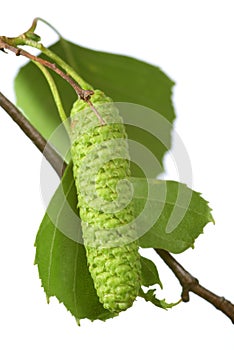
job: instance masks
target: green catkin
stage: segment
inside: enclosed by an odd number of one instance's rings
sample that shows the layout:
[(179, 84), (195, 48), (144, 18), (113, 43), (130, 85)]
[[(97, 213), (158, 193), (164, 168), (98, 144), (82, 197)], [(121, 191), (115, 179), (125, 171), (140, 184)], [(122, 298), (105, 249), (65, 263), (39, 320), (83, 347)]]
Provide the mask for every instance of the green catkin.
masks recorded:
[(140, 256), (138, 252), (138, 245), (134, 223), (134, 211), (129, 196), (131, 196), (131, 189), (127, 180), (130, 176), (130, 166), (126, 131), (118, 111), (111, 99), (99, 90), (95, 90), (91, 100), (94, 106), (106, 124), (101, 125), (97, 116), (85, 102), (81, 100), (75, 102), (71, 112), (71, 136), (72, 144), (71, 151), (73, 162), (73, 169), (78, 196), (78, 203), (83, 233), (83, 237), (89, 269), (100, 301), (106, 309), (117, 314), (131, 306), (138, 294), (141, 283), (141, 271)]

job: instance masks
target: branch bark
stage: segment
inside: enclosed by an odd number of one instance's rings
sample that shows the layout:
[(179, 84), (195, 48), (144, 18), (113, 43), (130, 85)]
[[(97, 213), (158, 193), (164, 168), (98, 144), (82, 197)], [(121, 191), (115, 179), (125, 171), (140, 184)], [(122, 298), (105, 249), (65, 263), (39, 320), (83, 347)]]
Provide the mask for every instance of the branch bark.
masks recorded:
[(182, 287), (182, 292), (181, 297), (184, 302), (189, 302), (189, 292), (192, 292), (213, 305), (216, 308), (222, 312), (234, 323), (234, 304), (222, 297), (215, 294), (201, 285), (200, 284), (197, 278), (191, 275), (171, 254), (164, 250), (160, 249), (155, 249), (156, 252), (173, 272), (179, 281)]
[[(156, 252), (173, 272), (179, 281), (182, 287), (182, 299), (185, 303), (189, 301), (189, 292), (192, 292), (208, 302), (223, 313), (234, 323), (234, 304), (224, 298), (217, 295), (212, 292), (201, 285), (200, 284), (197, 278), (193, 277), (169, 252), (161, 249), (155, 249)], [(31, 140), (43, 154), (53, 167), (59, 176), (62, 177), (64, 171), (67, 165), (53, 147), (49, 146), (47, 142), (21, 113), (4, 95), (0, 93), (0, 105), (20, 127), (23, 131)]]
[(8, 114), (13, 120), (36, 146), (39, 150), (45, 157), (52, 166), (57, 173), (59, 177), (62, 177), (64, 171), (66, 167), (65, 163), (61, 157), (55, 150), (33, 126), (24, 116), (15, 105), (11, 102), (0, 92), (0, 105)]

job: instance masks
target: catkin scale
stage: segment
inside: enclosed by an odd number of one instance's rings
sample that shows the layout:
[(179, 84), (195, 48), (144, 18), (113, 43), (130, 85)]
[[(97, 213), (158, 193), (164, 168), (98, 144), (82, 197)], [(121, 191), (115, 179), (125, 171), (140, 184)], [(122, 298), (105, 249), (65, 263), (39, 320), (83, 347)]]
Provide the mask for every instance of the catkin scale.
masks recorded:
[[(134, 211), (131, 203), (126, 203), (129, 193), (127, 184), (120, 181), (130, 177), (130, 167), (126, 131), (118, 111), (109, 98), (99, 90), (95, 90), (91, 100), (94, 106), (105, 121), (105, 125), (101, 125), (96, 114), (88, 107), (86, 102), (79, 100), (75, 102), (71, 112), (71, 136), (72, 142), (71, 151), (73, 162), (73, 170), (78, 196), (78, 202), (88, 265), (99, 299), (105, 308), (117, 314), (131, 306), (138, 294), (141, 283), (141, 267), (134, 223)], [(121, 195), (117, 192), (122, 188)], [(123, 184), (118, 188), (119, 183)]]

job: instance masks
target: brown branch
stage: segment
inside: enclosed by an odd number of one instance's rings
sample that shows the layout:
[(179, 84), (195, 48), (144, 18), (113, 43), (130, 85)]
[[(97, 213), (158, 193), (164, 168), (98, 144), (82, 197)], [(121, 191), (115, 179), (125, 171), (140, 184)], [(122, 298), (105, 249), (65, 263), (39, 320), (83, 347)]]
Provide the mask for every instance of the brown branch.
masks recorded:
[(181, 297), (184, 302), (189, 302), (189, 292), (192, 292), (213, 305), (216, 308), (222, 312), (234, 323), (234, 304), (224, 298), (217, 295), (200, 285), (199, 281), (188, 272), (184, 268), (171, 254), (164, 250), (160, 249), (154, 249), (162, 259), (168, 266), (173, 272), (179, 281), (182, 287), (182, 293)]
[(0, 105), (8, 114), (18, 125), (22, 130), (36, 146), (45, 157), (55, 170), (60, 178), (61, 177), (66, 167), (65, 163), (61, 157), (54, 149), (33, 126), (16, 107), (14, 104), (12, 104), (0, 91)]

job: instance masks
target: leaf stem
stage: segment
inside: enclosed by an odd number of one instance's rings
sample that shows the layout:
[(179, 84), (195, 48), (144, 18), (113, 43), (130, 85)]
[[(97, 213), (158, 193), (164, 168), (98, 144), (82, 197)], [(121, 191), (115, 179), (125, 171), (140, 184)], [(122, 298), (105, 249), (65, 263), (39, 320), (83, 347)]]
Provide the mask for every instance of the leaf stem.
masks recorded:
[(58, 35), (61, 40), (62, 36), (58, 30), (52, 25), (47, 21), (44, 19), (40, 17), (36, 17), (33, 21), (33, 23), (29, 30), (27, 31), (30, 32), (34, 32), (36, 28), (38, 20), (39, 21), (40, 21), (47, 25), (49, 27)]
[(67, 117), (63, 107), (61, 99), (56, 85), (54, 81), (54, 80), (49, 72), (41, 63), (34, 61), (33, 61), (38, 67), (41, 70), (47, 81), (51, 90), (53, 97), (59, 113), (60, 117), (63, 122), (69, 136), (70, 132), (70, 129)]

